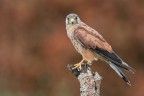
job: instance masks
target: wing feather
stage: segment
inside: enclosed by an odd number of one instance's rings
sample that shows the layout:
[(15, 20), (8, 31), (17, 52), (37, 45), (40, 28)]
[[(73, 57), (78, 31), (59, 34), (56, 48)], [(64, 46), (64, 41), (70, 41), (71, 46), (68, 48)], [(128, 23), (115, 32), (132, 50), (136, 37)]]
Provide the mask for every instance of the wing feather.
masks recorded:
[(78, 42), (84, 47), (87, 49), (92, 49), (90, 48), (95, 49), (97, 47), (103, 49), (103, 50), (107, 50), (108, 52), (112, 51), (112, 48), (111, 47), (106, 41), (98, 32), (84, 24), (83, 22), (82, 25), (76, 29), (75, 28), (74, 35), (75, 40), (77, 40), (77, 42)]
[(107, 60), (107, 61), (111, 61), (113, 63), (117, 66), (122, 68), (128, 71), (133, 73), (135, 72), (133, 68), (132, 68), (122, 61), (122, 59), (113, 51), (111, 47), (101, 35), (96, 31), (86, 25), (85, 26), (83, 22), (83, 26), (78, 27), (74, 32), (74, 37), (76, 41), (77, 39), (77, 43), (78, 42), (85, 48), (91, 50), (95, 52)]
[(103, 58), (98, 58), (102, 60), (103, 60), (108, 63), (109, 63), (109, 64), (116, 72), (125, 82), (130, 85), (130, 82), (124, 74), (119, 68), (122, 68), (130, 72), (134, 73), (135, 71), (134, 69), (129, 66), (124, 62), (123, 61), (112, 49), (111, 47), (101, 35), (95, 30), (91, 28), (84, 23), (82, 22), (80, 26), (75, 29), (73, 33), (74, 39), (85, 48), (97, 53), (98, 55), (102, 57)]

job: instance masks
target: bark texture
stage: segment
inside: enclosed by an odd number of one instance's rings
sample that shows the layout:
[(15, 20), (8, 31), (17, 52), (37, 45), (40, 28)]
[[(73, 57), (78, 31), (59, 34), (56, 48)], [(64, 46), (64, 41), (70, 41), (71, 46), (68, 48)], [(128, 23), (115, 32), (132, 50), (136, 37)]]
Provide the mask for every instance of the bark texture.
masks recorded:
[(101, 81), (102, 77), (97, 73), (98, 72), (92, 73), (89, 65), (85, 64), (86, 65), (83, 65), (81, 70), (77, 69), (73, 69), (74, 66), (72, 65), (68, 65), (68, 69), (77, 77), (79, 82), (80, 82), (80, 96), (100, 96), (100, 89)]

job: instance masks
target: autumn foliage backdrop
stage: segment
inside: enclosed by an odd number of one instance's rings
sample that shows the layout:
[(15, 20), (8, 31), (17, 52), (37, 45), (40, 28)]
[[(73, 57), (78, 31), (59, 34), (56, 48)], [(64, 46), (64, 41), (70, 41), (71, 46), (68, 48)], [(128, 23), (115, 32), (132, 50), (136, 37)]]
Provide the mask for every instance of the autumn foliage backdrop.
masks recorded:
[(78, 62), (81, 60), (81, 56), (76, 52), (68, 38), (66, 34), (65, 25), (65, 18), (67, 14), (71, 13), (75, 13), (80, 16), (81, 20), (101, 33), (106, 40), (110, 43), (115, 51), (132, 67), (136, 70), (136, 75), (129, 74), (125, 72), (131, 81), (133, 87), (130, 87), (122, 81), (112, 69), (106, 63), (102, 62), (95, 62), (92, 66), (93, 71), (98, 71), (101, 76), (103, 77), (101, 91), (101, 96), (144, 96), (144, 40), (144, 0), (0, 0), (0, 96), (79, 96), (79, 84), (77, 80), (66, 68), (67, 64), (73, 64)]

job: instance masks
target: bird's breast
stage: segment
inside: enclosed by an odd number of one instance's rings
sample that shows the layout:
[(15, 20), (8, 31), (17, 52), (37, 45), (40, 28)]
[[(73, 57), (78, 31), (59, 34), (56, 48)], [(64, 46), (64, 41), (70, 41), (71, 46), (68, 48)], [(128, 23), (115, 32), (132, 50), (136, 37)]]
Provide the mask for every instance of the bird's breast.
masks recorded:
[(79, 43), (75, 40), (72, 40), (72, 42), (75, 48), (78, 52), (79, 53), (80, 53), (85, 60), (91, 62), (95, 59), (96, 59), (96, 56), (94, 52), (90, 50), (85, 48)]
[(73, 37), (72, 40), (71, 40), (73, 45), (77, 51), (81, 54), (82, 54), (82, 53), (83, 45), (82, 47), (80, 43), (79, 45), (79, 41), (78, 43)]
[(82, 55), (85, 60), (89, 62), (87, 63), (92, 63), (93, 60), (97, 60), (98, 59), (95, 53), (92, 51), (88, 49), (85, 49), (84, 47)]
[(77, 52), (81, 54), (84, 59), (89, 62), (91, 62), (96, 59), (96, 57), (94, 53), (90, 50), (85, 48), (74, 38), (74, 33), (73, 35), (74, 30), (70, 29), (68, 29), (67, 32), (67, 34), (71, 41), (74, 47), (77, 51)]

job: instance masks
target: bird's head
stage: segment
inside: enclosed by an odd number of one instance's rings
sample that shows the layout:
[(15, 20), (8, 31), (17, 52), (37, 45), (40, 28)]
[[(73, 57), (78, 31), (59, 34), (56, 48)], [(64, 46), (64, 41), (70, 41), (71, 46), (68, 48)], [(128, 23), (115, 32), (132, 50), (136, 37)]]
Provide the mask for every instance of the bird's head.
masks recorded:
[(71, 25), (71, 26), (75, 25), (79, 25), (80, 23), (80, 19), (77, 14), (72, 13), (72, 14), (67, 15), (66, 20), (66, 25)]

